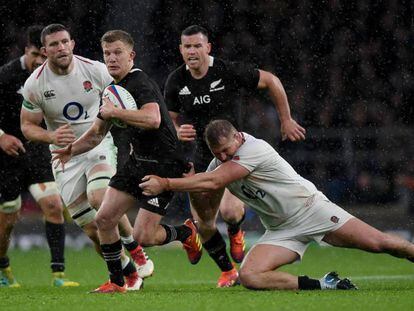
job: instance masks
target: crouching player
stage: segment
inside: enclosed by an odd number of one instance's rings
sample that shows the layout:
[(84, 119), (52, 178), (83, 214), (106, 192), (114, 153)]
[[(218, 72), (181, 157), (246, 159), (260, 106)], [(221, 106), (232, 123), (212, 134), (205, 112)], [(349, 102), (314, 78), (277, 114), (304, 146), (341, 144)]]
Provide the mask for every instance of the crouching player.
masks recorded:
[(302, 257), (309, 243), (324, 241), (331, 245), (339, 247), (356, 248), (375, 253), (387, 253), (397, 257), (414, 261), (414, 245), (407, 241), (381, 232), (358, 219), (328, 200), (311, 182), (301, 177), (268, 143), (245, 133), (237, 131), (229, 121), (217, 120), (209, 123), (205, 131), (205, 139), (215, 158), (211, 162), (206, 172), (193, 175), (186, 178), (161, 178), (157, 176), (146, 176), (140, 185), (144, 194), (153, 196), (168, 191), (210, 192), (206, 194), (206, 199), (214, 198), (218, 203), (226, 186), (236, 196), (257, 212), (266, 230), (264, 234), (248, 253), (242, 264), (239, 274), (241, 284), (250, 289), (301, 289), (305, 290), (322, 289), (356, 289), (349, 279), (340, 279), (334, 271), (319, 279), (313, 279), (306, 276), (296, 276), (277, 270), (281, 266), (294, 262)]

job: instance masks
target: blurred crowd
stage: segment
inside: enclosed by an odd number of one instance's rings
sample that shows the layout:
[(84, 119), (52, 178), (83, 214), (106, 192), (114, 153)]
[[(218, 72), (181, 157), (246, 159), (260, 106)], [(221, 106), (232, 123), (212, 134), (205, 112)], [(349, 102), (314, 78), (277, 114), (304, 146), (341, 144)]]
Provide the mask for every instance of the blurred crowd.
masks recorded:
[(412, 131), (398, 132), (395, 128), (412, 128), (414, 117), (414, 106), (411, 101), (414, 95), (414, 34), (413, 29), (414, 3), (403, 0), (366, 1), (324, 0), (319, 1), (305, 0), (282, 1), (278, 0), (201, 1), (166, 0), (119, 1), (78, 1), (32, 0), (14, 2), (0, 9), (2, 31), (0, 55), (5, 62), (21, 53), (23, 29), (33, 23), (61, 22), (72, 28), (77, 45), (76, 53), (95, 59), (102, 59), (98, 39), (108, 29), (120, 28), (131, 32), (136, 39), (138, 56), (137, 65), (153, 76), (162, 87), (168, 74), (181, 63), (178, 47), (181, 30), (192, 24), (204, 25), (210, 32), (214, 55), (232, 60), (252, 62), (261, 68), (275, 73), (281, 80), (287, 92), (294, 118), (308, 129), (308, 140), (302, 144), (280, 143), (279, 128), (276, 111), (265, 94), (258, 97), (243, 92), (244, 106), (243, 123), (246, 129), (274, 144), (302, 175), (312, 180), (334, 200), (342, 202), (369, 203), (384, 203), (398, 200), (402, 177), (406, 175), (405, 165), (414, 154), (411, 144)]

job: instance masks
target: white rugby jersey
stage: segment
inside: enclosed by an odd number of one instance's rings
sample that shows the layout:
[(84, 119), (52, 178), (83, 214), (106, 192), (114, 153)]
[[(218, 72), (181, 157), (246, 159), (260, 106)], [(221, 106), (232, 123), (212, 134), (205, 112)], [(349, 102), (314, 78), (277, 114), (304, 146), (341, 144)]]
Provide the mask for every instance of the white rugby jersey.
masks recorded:
[[(300, 176), (287, 161), (282, 158), (268, 143), (261, 139), (257, 139), (249, 134), (243, 133), (245, 141), (237, 151), (231, 160), (249, 170), (250, 174), (244, 178), (233, 182), (227, 185), (228, 190), (257, 212), (265, 228), (269, 230), (274, 230), (282, 224), (288, 223), (301, 216), (306, 211), (306, 207), (312, 200), (313, 195), (318, 192), (314, 184)], [(207, 171), (211, 171), (218, 167), (222, 162), (215, 158), (211, 162)]]
[[(45, 121), (48, 129), (52, 131), (65, 124), (70, 123), (77, 138), (90, 128), (98, 113), (99, 109), (100, 97), (105, 87), (111, 83), (113, 79), (109, 74), (104, 63), (73, 55), (74, 68), (68, 75), (58, 75), (52, 72), (48, 65), (47, 60), (43, 65), (36, 69), (26, 81), (24, 86), (23, 93), (24, 99), (22, 108), (31, 112), (43, 112)], [(50, 146), (53, 150), (58, 146)]]

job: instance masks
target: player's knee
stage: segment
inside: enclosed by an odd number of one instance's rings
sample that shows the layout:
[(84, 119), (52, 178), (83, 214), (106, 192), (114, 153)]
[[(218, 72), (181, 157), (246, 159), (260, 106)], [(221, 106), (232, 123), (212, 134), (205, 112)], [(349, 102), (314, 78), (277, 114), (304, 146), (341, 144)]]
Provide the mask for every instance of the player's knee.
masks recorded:
[(371, 252), (376, 253), (380, 253), (385, 252), (388, 250), (392, 247), (392, 237), (388, 235), (383, 233), (373, 237), (367, 241), (367, 249)]
[(221, 207), (220, 208), (220, 213), (224, 221), (228, 223), (238, 223), (240, 220), (243, 214), (244, 213), (237, 210), (237, 209), (228, 205)]
[(258, 287), (257, 278), (257, 273), (254, 272), (250, 270), (244, 269), (243, 268), (239, 270), (239, 281), (241, 285), (249, 289), (255, 289), (260, 287)]
[(74, 206), (69, 206), (68, 210), (72, 218), (77, 225), (82, 228), (87, 225), (93, 222), (94, 222), (95, 217), (96, 215), (96, 211), (89, 205), (87, 201), (84, 201)]
[(63, 223), (64, 220), (63, 215), (63, 206), (61, 203), (60, 198), (56, 199), (57, 198), (52, 198), (47, 200), (43, 200), (41, 204), (39, 201), (39, 203), (47, 221), (55, 223)]
[(88, 196), (88, 201), (91, 206), (96, 210), (98, 210), (99, 209), (101, 204), (102, 204), (102, 198), (101, 198), (97, 196)]
[(106, 213), (102, 213), (98, 212), (96, 215), (95, 220), (99, 230), (104, 231), (112, 230), (114, 228), (118, 225), (118, 219), (116, 219), (110, 215)]

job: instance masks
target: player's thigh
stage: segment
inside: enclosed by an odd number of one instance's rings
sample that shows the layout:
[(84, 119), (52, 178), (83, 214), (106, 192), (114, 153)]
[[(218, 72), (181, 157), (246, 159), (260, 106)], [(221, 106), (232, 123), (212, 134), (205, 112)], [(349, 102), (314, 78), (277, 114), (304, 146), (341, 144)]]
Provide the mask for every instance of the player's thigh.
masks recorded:
[(371, 226), (357, 218), (353, 218), (349, 220), (337, 230), (328, 233), (324, 236), (323, 240), (329, 244), (340, 247), (357, 248), (369, 251), (375, 251), (382, 244), (384, 240), (387, 240), (388, 236), (384, 233)]
[(242, 264), (241, 269), (241, 273), (247, 273), (245, 274), (255, 273), (259, 273), (268, 271), (272, 271), (276, 269), (281, 266), (294, 262), (299, 259), (299, 255), (294, 251), (284, 247), (276, 245), (264, 244), (256, 244), (248, 253)]

